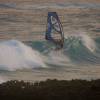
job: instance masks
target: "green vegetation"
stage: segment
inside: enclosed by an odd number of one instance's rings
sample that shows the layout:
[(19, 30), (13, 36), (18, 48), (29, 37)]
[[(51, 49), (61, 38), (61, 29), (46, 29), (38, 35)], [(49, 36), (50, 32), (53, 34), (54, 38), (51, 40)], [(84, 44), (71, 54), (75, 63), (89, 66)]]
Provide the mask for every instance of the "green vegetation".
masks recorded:
[(72, 81), (59, 80), (53, 79), (55, 80), (51, 80), (47, 79), (49, 80), (38, 82), (33, 83), (35, 84), (31, 83), (22, 81), (9, 81), (5, 83), (0, 84), (0, 100), (100, 100), (100, 79), (96, 80), (89, 81), (83, 80), (70, 80)]

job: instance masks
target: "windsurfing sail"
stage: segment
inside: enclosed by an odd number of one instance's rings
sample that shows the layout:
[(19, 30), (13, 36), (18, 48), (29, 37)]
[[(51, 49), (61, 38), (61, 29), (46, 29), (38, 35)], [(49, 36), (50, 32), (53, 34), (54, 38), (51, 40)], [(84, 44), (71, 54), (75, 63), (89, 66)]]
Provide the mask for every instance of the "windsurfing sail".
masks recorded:
[(55, 43), (57, 47), (62, 48), (64, 43), (64, 35), (61, 23), (58, 16), (56, 12), (48, 12), (47, 24), (46, 35), (45, 36), (46, 40), (48, 40), (54, 43), (54, 45)]

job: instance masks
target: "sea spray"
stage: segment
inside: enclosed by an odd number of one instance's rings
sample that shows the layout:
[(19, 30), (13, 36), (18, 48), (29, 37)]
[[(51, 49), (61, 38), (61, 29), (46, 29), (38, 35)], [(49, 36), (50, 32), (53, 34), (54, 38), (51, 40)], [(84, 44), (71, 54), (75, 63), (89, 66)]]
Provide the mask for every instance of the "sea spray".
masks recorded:
[(48, 58), (47, 56), (48, 59), (47, 60), (48, 64), (59, 66), (64, 66), (70, 62), (70, 59), (66, 56), (63, 54), (63, 50), (52, 50), (52, 51), (48, 53)]
[(32, 49), (31, 47), (27, 46), (21, 42), (16, 40), (8, 40), (10, 41), (5, 41), (0, 43), (0, 69), (3, 70), (8, 70), (12, 71), (18, 69), (25, 69), (23, 68), (27, 69), (32, 68), (42, 67), (46, 67), (46, 66), (43, 61), (41, 57), (42, 57), (39, 52), (36, 52), (38, 51)]
[(70, 33), (69, 33), (65, 35), (65, 39), (69, 39), (68, 38), (72, 40), (74, 39), (74, 41), (81, 41), (85, 47), (89, 49), (91, 53), (92, 52), (95, 52), (96, 48), (97, 48), (96, 45), (95, 41), (88, 35), (87, 36), (86, 32), (75, 31)]
[(70, 33), (65, 36), (66, 37), (65, 41), (64, 50), (64, 54), (69, 57), (73, 64), (75, 62), (83, 64), (100, 64), (100, 57), (97, 56), (97, 52), (96, 51), (98, 48), (95, 41), (84, 32), (72, 32), (74, 33)]

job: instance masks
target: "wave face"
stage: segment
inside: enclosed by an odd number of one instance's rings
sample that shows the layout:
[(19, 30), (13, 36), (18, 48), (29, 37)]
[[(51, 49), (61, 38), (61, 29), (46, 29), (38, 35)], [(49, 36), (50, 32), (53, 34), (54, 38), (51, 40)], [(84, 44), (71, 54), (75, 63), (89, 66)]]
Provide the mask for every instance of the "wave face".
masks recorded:
[(42, 57), (39, 52), (35, 51), (37, 50), (32, 50), (32, 48), (31, 48), (28, 46), (27, 46), (20, 42), (16, 40), (8, 40), (10, 41), (1, 42), (0, 45), (0, 69), (3, 70), (7, 70), (11, 71), (19, 69), (23, 69), (26, 68), (24, 69), (34, 68), (41, 67), (45, 67), (45, 65), (43, 61), (42, 62)]
[[(52, 61), (52, 57), (54, 62), (54, 56), (55, 58), (58, 54), (60, 60), (61, 58), (64, 61), (68, 63), (69, 60), (70, 63), (79, 64), (83, 64), (81, 65), (85, 64), (84, 65), (88, 64), (92, 65), (90, 64), (96, 64), (96, 65), (100, 64), (100, 46), (98, 42), (98, 41), (100, 42), (100, 40), (100, 39), (96, 39), (98, 38), (94, 39), (94, 40), (85, 34), (71, 34), (67, 36), (66, 37), (64, 47), (64, 49), (60, 51), (55, 51), (53, 48), (55, 47), (51, 44), (53, 43), (49, 43), (49, 46), (47, 42), (43, 41), (44, 42), (38, 41), (33, 42), (32, 41), (31, 46), (34, 48), (40, 52), (41, 52), (46, 55), (50, 58), (51, 58), (50, 61), (51, 59)], [(58, 53), (56, 52), (60, 52), (60, 54)], [(56, 57), (55, 60), (56, 61), (57, 61)], [(66, 55), (66, 59), (65, 57)], [(64, 60), (63, 59), (64, 57)], [(59, 60), (58, 61), (59, 63)]]

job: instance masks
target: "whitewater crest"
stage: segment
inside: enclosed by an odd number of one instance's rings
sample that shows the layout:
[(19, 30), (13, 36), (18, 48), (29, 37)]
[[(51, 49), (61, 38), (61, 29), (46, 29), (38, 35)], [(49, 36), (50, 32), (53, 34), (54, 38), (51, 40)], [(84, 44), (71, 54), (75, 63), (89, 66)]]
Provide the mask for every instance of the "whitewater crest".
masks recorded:
[(32, 68), (42, 67), (46, 67), (46, 66), (43, 61), (42, 59), (42, 55), (38, 52), (35, 50), (34, 50), (30, 47), (19, 41), (15, 40), (7, 40), (9, 41), (0, 42), (0, 70), (6, 70), (13, 71), (19, 69), (25, 69), (23, 68), (27, 69)]
[(74, 45), (78, 45), (75, 43), (78, 42), (76, 43), (80, 42), (91, 52), (95, 52), (96, 48), (97, 49), (95, 41), (88, 35), (84, 32), (82, 32), (76, 31), (78, 32), (74, 32), (66, 35), (65, 37), (68, 42), (69, 40), (71, 45), (72, 41)]
[(100, 56), (99, 52), (96, 51), (100, 51), (99, 45), (98, 47), (97, 44), (95, 40), (93, 39), (88, 35), (84, 32), (79, 32), (75, 33), (74, 31), (74, 33), (66, 35), (65, 37), (66, 37), (65, 41), (64, 50), (64, 54), (69, 57), (73, 64), (75, 62), (76, 64), (76, 62), (80, 64), (85, 64), (85, 65), (89, 64), (88, 65), (94, 64), (98, 65), (96, 64), (100, 64)]

